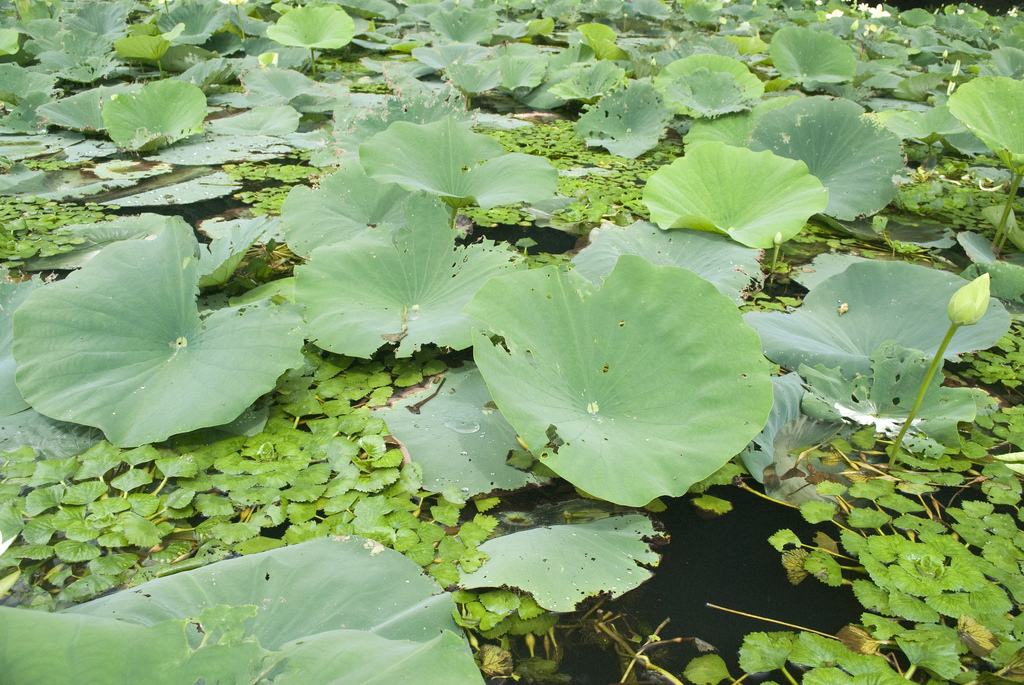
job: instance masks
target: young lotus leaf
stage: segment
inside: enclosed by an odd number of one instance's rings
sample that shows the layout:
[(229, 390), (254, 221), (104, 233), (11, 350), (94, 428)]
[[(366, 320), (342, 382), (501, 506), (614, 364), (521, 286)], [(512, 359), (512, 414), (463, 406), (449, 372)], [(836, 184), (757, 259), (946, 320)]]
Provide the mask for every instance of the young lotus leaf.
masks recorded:
[(651, 220), (663, 229), (688, 228), (720, 232), (749, 247), (760, 248), (773, 247), (776, 234), (781, 233), (784, 242), (800, 232), (810, 216), (823, 210), (828, 202), (828, 193), (802, 162), (778, 156), (768, 151), (757, 152), (713, 142), (701, 146), (654, 173), (644, 188), (643, 199), (651, 213)]
[(590, 235), (591, 243), (572, 259), (576, 269), (596, 286), (614, 267), (616, 261), (622, 254), (632, 254), (642, 257), (654, 265), (678, 266), (689, 270), (715, 285), (718, 290), (739, 305), (743, 303), (742, 293), (755, 281), (761, 281), (759, 250), (744, 247), (719, 234), (697, 231), (676, 231), (666, 232), (647, 222), (638, 222), (624, 228), (612, 227), (595, 229)]
[[(793, 371), (802, 364), (832, 368), (839, 366), (844, 377), (871, 375), (871, 357), (884, 342), (891, 341), (901, 347), (934, 355), (950, 325), (946, 312), (950, 297), (964, 284), (964, 280), (953, 274), (907, 263), (873, 261), (854, 264), (811, 289), (798, 309), (792, 313), (748, 312), (744, 320), (759, 332), (767, 358)], [(947, 359), (964, 352), (987, 348), (996, 343), (1009, 329), (1010, 318), (1004, 307), (992, 297), (987, 312), (977, 325), (959, 327), (946, 351)]]
[(355, 32), (354, 20), (343, 10), (333, 6), (313, 7), (305, 6), (288, 10), (274, 25), (267, 28), (266, 33), (267, 37), (285, 46), (313, 49), (336, 49), (347, 45), (353, 37)]
[(576, 29), (581, 33), (585, 41), (594, 51), (595, 57), (599, 60), (629, 60), (628, 54), (615, 44), (616, 36), (614, 29), (603, 24), (595, 23), (579, 25)]
[(470, 346), (474, 319), (461, 311), (485, 281), (505, 270), (525, 268), (525, 264), (511, 262), (516, 253), (507, 246), (486, 241), (455, 249), (456, 232), (448, 226), (442, 206), (419, 195), (406, 203), (406, 225), (392, 238), (392, 226), (384, 225), (366, 230), (363, 237), (314, 249), (307, 264), (296, 269), (295, 298), (304, 305), (309, 338), (323, 348), (346, 355), (367, 358), (388, 341), (400, 343), (397, 354), (405, 358), (429, 342), (459, 350)]
[(173, 434), (230, 422), (259, 396), (273, 388), (277, 377), (286, 370), (302, 363), (300, 318), (295, 312), (267, 307), (219, 310), (201, 319), (195, 305), (198, 275), (197, 245), (189, 225), (174, 217), (154, 240), (125, 241), (110, 246), (66, 279), (32, 293), (14, 314), (14, 355), (19, 364), (15, 379), (25, 399), (37, 410), (56, 419), (98, 426), (115, 445), (133, 446), (162, 440)]
[(851, 101), (818, 96), (794, 102), (786, 106), (763, 114), (752, 132), (748, 147), (755, 150), (769, 150), (781, 156), (803, 161), (811, 172), (828, 190), (828, 205), (823, 213), (839, 219), (850, 219), (879, 211), (896, 196), (896, 187), (891, 178), (905, 167), (899, 136), (865, 118), (861, 107)]
[(409, 190), (423, 190), (437, 195), (454, 210), (475, 203), (484, 209), (520, 202), (533, 202), (553, 197), (557, 188), (557, 171), (545, 158), (518, 153), (507, 154), (499, 142), (492, 137), (468, 131), (450, 117), (442, 121), (421, 125), (398, 122), (361, 144), (359, 148), (360, 162), (369, 176), (383, 183), (395, 183)]
[(644, 153), (658, 143), (672, 119), (671, 112), (663, 105), (661, 97), (648, 82), (631, 80), (625, 89), (606, 95), (595, 105), (589, 106), (574, 126), (574, 130), (586, 139), (587, 145), (604, 147), (612, 154), (632, 159)]
[(435, 384), (375, 412), (386, 424), (390, 433), (394, 435), (406, 446), (412, 459), (423, 467), (423, 488), (432, 492), (443, 492), (453, 487), (461, 497), (467, 498), (500, 490), (513, 491), (545, 480), (531, 473), (519, 470), (505, 463), (511, 449), (521, 449), (515, 439), (516, 432), (495, 407), (480, 372), (474, 364), (468, 362), (462, 367), (449, 370), (443, 377), (444, 387)]
[(699, 116), (712, 117), (749, 108), (763, 96), (764, 85), (742, 62), (724, 55), (708, 54), (697, 54), (669, 63), (654, 80), (655, 85), (664, 96), (667, 104), (681, 114), (693, 117)]
[(15, 385), (15, 370), (17, 365), (12, 354), (13, 340), (12, 315), (29, 294), (42, 284), (37, 276), (27, 282), (13, 283), (0, 282), (0, 417), (6, 417), (26, 409), (28, 405)]
[[(877, 432), (891, 438), (897, 435), (909, 414), (931, 362), (929, 354), (885, 343), (871, 357), (872, 374), (849, 380), (843, 377), (838, 368), (829, 369), (819, 364), (813, 368), (802, 364), (798, 371), (808, 385), (808, 392), (802, 400), (803, 412), (812, 417), (836, 421), (847, 420), (860, 424), (873, 426)], [(971, 388), (942, 388), (942, 374), (936, 374), (932, 379), (912, 426), (912, 433), (919, 432), (947, 446), (959, 446), (958, 421), (972, 422), (977, 411)]]
[[(411, 560), (366, 538), (344, 536), (285, 547), (150, 581), (143, 591), (122, 592), (54, 613), (1, 609), (0, 638), (11, 651), (5, 662), (5, 676), (12, 682), (145, 682), (159, 685), (188, 682), (243, 682), (308, 683), (312, 672), (316, 681), (350, 685), (381, 685), (399, 682), (478, 685), (484, 683), (463, 635), (452, 618), (455, 602)], [(327, 586), (337, 586), (337, 591), (324, 593)], [(336, 569), (346, 569), (340, 579)]]
[(657, 566), (659, 558), (644, 540), (657, 536), (648, 517), (633, 514), (604, 518), (583, 524), (546, 526), (499, 537), (481, 544), (477, 549), (491, 558), (479, 570), (462, 576), (459, 584), (462, 588), (513, 587), (532, 593), (539, 606), (552, 611), (571, 612), (582, 599), (606, 592), (615, 597), (637, 587), (652, 576), (651, 571), (638, 564)]
[(730, 460), (762, 427), (772, 404), (771, 386), (757, 336), (741, 323), (735, 305), (711, 284), (683, 268), (654, 266), (638, 256), (622, 255), (597, 291), (580, 275), (547, 267), (490, 280), (464, 310), (486, 322), (494, 333), (504, 337), (504, 347), (478, 332), (473, 355), (499, 409), (536, 456), (556, 473), (593, 496), (623, 505), (641, 506), (662, 495), (677, 496)]
[(809, 88), (814, 88), (819, 84), (840, 83), (853, 80), (857, 67), (857, 57), (848, 44), (833, 34), (804, 27), (789, 26), (775, 32), (768, 49), (773, 64), (784, 78), (797, 82)]
[(360, 235), (368, 228), (379, 224), (404, 225), (403, 202), (410, 193), (397, 184), (378, 182), (368, 177), (358, 163), (346, 159), (336, 172), (320, 179), (319, 185), (314, 190), (300, 184), (292, 188), (282, 207), (281, 214), (282, 229), (289, 247), (295, 254), (306, 256), (315, 248), (340, 242)]
[(948, 110), (990, 148), (1015, 173), (1024, 172), (1024, 104), (1024, 83), (1018, 80), (1004, 77), (984, 77), (975, 79), (959, 87), (947, 101)]
[(102, 116), (105, 128), (113, 141), (121, 148), (144, 152), (168, 145), (180, 139), (201, 131), (206, 114), (206, 98), (202, 91), (194, 85), (175, 80), (162, 80), (149, 83), (136, 92), (113, 96), (102, 105)]
[(225, 235), (215, 237), (210, 244), (200, 246), (199, 252), (198, 285), (202, 288), (225, 284), (234, 274), (250, 247), (265, 234), (276, 221), (268, 220), (268, 217), (259, 217), (248, 220), (240, 220), (229, 222)]

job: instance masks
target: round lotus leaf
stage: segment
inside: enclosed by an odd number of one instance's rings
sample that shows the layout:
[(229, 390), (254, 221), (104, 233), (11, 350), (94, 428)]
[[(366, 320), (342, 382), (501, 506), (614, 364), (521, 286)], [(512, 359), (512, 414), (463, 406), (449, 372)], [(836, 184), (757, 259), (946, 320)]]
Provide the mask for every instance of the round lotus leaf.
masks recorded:
[[(966, 281), (953, 274), (907, 263), (871, 261), (853, 264), (810, 290), (800, 307), (792, 313), (749, 312), (743, 317), (761, 336), (766, 356), (787, 369), (796, 370), (802, 363), (812, 367), (821, 364), (828, 368), (840, 367), (845, 378), (871, 375), (871, 357), (884, 342), (891, 341), (900, 347), (934, 354), (950, 326), (947, 310), (949, 299)], [(965, 352), (987, 348), (996, 343), (1009, 329), (1010, 316), (999, 301), (991, 297), (988, 310), (977, 325), (959, 327), (944, 355), (948, 359)]]
[(773, 64), (784, 78), (812, 87), (819, 83), (840, 83), (852, 80), (857, 70), (857, 57), (848, 44), (833, 34), (804, 27), (788, 26), (776, 32), (771, 40), (769, 51)]
[(659, 557), (644, 540), (656, 536), (649, 519), (640, 514), (604, 518), (583, 524), (546, 526), (502, 536), (483, 543), (478, 549), (490, 558), (478, 571), (461, 576), (460, 586), (464, 588), (515, 587), (531, 593), (541, 607), (554, 611), (569, 612), (583, 599), (606, 592), (615, 597), (638, 586), (653, 574), (638, 564), (658, 565)]
[(947, 105), (950, 112), (999, 156), (1008, 167), (1017, 171), (1024, 171), (1024, 83), (1015, 79), (1004, 77), (984, 77), (975, 79), (959, 87), (948, 100)]
[(268, 27), (266, 31), (267, 37), (285, 46), (313, 49), (335, 49), (348, 45), (354, 36), (355, 30), (354, 20), (343, 10), (335, 6), (315, 7), (306, 6), (292, 9), (279, 18), (275, 25)]
[(485, 281), (509, 268), (525, 268), (525, 264), (512, 264), (516, 253), (506, 246), (487, 241), (455, 248), (456, 232), (448, 226), (444, 207), (433, 198), (413, 197), (406, 204), (406, 225), (392, 237), (392, 227), (384, 225), (366, 231), (363, 237), (314, 249), (307, 264), (296, 269), (295, 300), (304, 306), (309, 338), (323, 348), (346, 355), (367, 358), (385, 343), (398, 342), (397, 354), (405, 358), (428, 342), (461, 350), (472, 345), (471, 331), (476, 322), (461, 311)]
[(826, 207), (828, 196), (820, 181), (809, 173), (806, 164), (765, 151), (756, 152), (715, 142), (700, 146), (654, 173), (645, 186), (643, 198), (651, 214), (651, 218), (661, 229), (688, 228), (722, 232), (750, 248), (773, 248), (776, 234), (781, 232), (783, 241), (791, 238), (802, 230), (808, 218)]
[(764, 94), (764, 84), (741, 62), (725, 55), (701, 53), (671, 62), (654, 79), (655, 86), (665, 98), (665, 103), (682, 115), (711, 117), (748, 108)]
[(191, 84), (175, 80), (168, 79), (149, 83), (137, 91), (113, 95), (102, 105), (102, 118), (108, 134), (119, 147), (139, 151), (150, 151), (169, 144), (200, 131), (206, 115), (206, 98), (201, 89)]
[(563, 273), (552, 267), (513, 274), (489, 280), (464, 310), (487, 323), (505, 342), (496, 346), (483, 332), (476, 336), (473, 355), (499, 409), (536, 456), (556, 473), (595, 497), (630, 506), (641, 506), (662, 495), (677, 496), (733, 458), (763, 427), (772, 403), (771, 384), (757, 335), (743, 324), (734, 304), (711, 284), (683, 268), (655, 266), (637, 256), (623, 254), (598, 291), (575, 272)]
[(904, 160), (899, 136), (864, 117), (864, 111), (859, 105), (847, 100), (818, 96), (797, 101), (761, 115), (752, 133), (748, 147), (755, 150), (769, 150), (781, 156), (802, 161), (828, 190), (828, 204), (824, 213), (843, 221), (879, 211), (895, 197), (897, 190), (892, 177), (904, 169)]
[(14, 357), (19, 363), (15, 379), (24, 398), (38, 411), (55, 419), (99, 427), (118, 446), (133, 446), (165, 439), (170, 435), (231, 422), (257, 398), (272, 389), (282, 372), (302, 363), (299, 314), (283, 309), (269, 307), (225, 308), (201, 318), (196, 306), (198, 272), (197, 243), (189, 226), (176, 217), (154, 239), (126, 241), (112, 244), (66, 279), (31, 293), (14, 314)]
[(648, 222), (638, 222), (624, 228), (616, 227), (599, 228), (592, 231), (589, 245), (578, 253), (573, 260), (576, 270), (596, 285), (613, 269), (618, 258), (625, 253), (637, 255), (656, 265), (678, 266), (690, 270), (712, 283), (725, 295), (739, 305), (743, 303), (742, 293), (755, 281), (761, 282), (760, 260), (761, 251), (744, 247), (720, 234), (701, 231), (663, 231)]
[(551, 197), (556, 193), (558, 172), (545, 158), (517, 153), (507, 154), (501, 144), (492, 137), (471, 132), (448, 116), (444, 121), (421, 125), (400, 121), (394, 123), (386, 130), (371, 137), (359, 146), (359, 161), (369, 176), (382, 183), (395, 183), (409, 190), (424, 190), (436, 195), (453, 207), (460, 207), (475, 203), (485, 210), (500, 205), (543, 200)]

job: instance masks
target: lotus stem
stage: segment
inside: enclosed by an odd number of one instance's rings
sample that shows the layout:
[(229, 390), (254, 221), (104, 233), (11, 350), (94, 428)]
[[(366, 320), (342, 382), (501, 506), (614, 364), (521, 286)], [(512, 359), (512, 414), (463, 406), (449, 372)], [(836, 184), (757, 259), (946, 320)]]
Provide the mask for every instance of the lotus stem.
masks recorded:
[(316, 66), (314, 49), (310, 47), (311, 63), (311, 76), (314, 81), (316, 78)]
[(238, 16), (239, 26), (241, 35), (243, 42), (246, 38), (242, 16), (241, 9), (240, 10), (241, 5), (236, 3), (236, 11)]
[(937, 351), (933, 360), (924, 378), (912, 408), (904, 424), (895, 440), (889, 463), (890, 467), (895, 466), (899, 456), (903, 438), (914, 420), (923, 400), (931, 381), (942, 362), (944, 353), (953, 336), (960, 326), (952, 322), (947, 332)]
[(999, 222), (993, 242), (996, 254), (1000, 253), (1007, 236), (1005, 229), (1012, 206), (1015, 199), (1024, 174), (1011, 172), (1011, 184), (1005, 206)]

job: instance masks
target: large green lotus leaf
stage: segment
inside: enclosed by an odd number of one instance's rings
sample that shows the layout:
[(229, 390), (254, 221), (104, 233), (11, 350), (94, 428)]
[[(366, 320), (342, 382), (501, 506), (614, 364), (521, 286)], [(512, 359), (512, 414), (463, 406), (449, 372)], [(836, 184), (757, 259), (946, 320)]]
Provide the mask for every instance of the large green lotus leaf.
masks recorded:
[(767, 151), (757, 152), (713, 142), (701, 146), (654, 173), (644, 188), (643, 199), (651, 213), (651, 219), (663, 229), (690, 228), (720, 232), (749, 247), (772, 248), (777, 233), (781, 233), (784, 241), (800, 233), (810, 216), (823, 210), (828, 202), (828, 193), (802, 162), (785, 158)]
[(596, 102), (601, 96), (619, 89), (625, 84), (625, 71), (613, 62), (607, 60), (589, 64), (576, 64), (566, 70), (560, 79), (551, 79), (554, 83), (548, 88), (548, 92), (552, 95), (563, 100), (577, 99), (587, 103)]
[(840, 83), (853, 80), (857, 67), (856, 55), (848, 44), (833, 34), (804, 27), (788, 26), (776, 32), (772, 38), (769, 49), (773, 64), (783, 77), (810, 87), (825, 83)]
[(461, 350), (471, 345), (471, 330), (475, 320), (461, 311), (485, 281), (507, 269), (525, 268), (525, 264), (511, 261), (515, 254), (508, 246), (486, 241), (455, 249), (456, 231), (449, 227), (444, 209), (437, 201), (420, 196), (406, 202), (406, 225), (392, 238), (392, 227), (384, 225), (366, 231), (364, 237), (321, 247), (311, 253), (308, 264), (296, 269), (295, 299), (304, 306), (309, 338), (325, 349), (352, 356), (367, 358), (386, 342), (400, 342), (397, 354), (404, 358), (429, 343)]
[(1024, 83), (1018, 80), (1004, 77), (984, 77), (975, 79), (959, 87), (947, 101), (948, 110), (999, 156), (1006, 165), (1016, 170), (1024, 170)]
[[(453, 487), (460, 497), (467, 498), (499, 490), (510, 491), (545, 481), (532, 473), (519, 470), (505, 463), (510, 451), (521, 449), (515, 438), (516, 432), (495, 407), (485, 383), (475, 364), (467, 363), (462, 367), (448, 371), (443, 377), (444, 385), (440, 388), (435, 384), (375, 412), (386, 424), (390, 433), (398, 438), (407, 448), (411, 458), (423, 467), (423, 488), (432, 492), (442, 492)], [(424, 402), (433, 392), (440, 390), (435, 396)]]
[(595, 229), (590, 236), (590, 244), (578, 253), (573, 260), (576, 269), (596, 286), (613, 268), (618, 258), (624, 254), (633, 254), (642, 257), (654, 265), (678, 266), (689, 270), (715, 285), (721, 293), (732, 299), (738, 305), (743, 303), (742, 293), (755, 281), (761, 281), (759, 250), (744, 247), (722, 235), (700, 231), (676, 231), (666, 232), (647, 222), (638, 222), (624, 228), (612, 227)]
[(414, 48), (410, 54), (417, 60), (436, 70), (446, 69), (453, 64), (474, 64), (482, 61), (492, 54), (490, 50), (477, 44), (453, 43), (453, 44)]
[(277, 377), (287, 369), (302, 364), (300, 318), (294, 311), (264, 307), (219, 310), (201, 319), (195, 305), (198, 275), (197, 244), (190, 227), (177, 217), (155, 239), (120, 242), (108, 247), (69, 278), (32, 293), (14, 314), (14, 355), (19, 364), (15, 379), (24, 397), (35, 409), (55, 419), (97, 426), (117, 445), (132, 446), (165, 439), (172, 434), (230, 422), (262, 394), (274, 387)]
[[(953, 274), (902, 262), (872, 262), (853, 264), (810, 290), (800, 307), (792, 313), (748, 312), (743, 318), (760, 333), (767, 357), (788, 369), (796, 370), (800, 365), (838, 367), (846, 378), (871, 374), (871, 356), (884, 342), (891, 341), (901, 347), (934, 354), (949, 328), (947, 309), (950, 297), (964, 284), (964, 280)], [(947, 360), (964, 352), (987, 348), (996, 343), (1008, 330), (1011, 319), (1002, 304), (992, 297), (987, 312), (977, 324), (959, 328), (946, 351)]]
[(514, 587), (531, 593), (541, 607), (558, 612), (571, 612), (582, 599), (606, 592), (615, 597), (637, 587), (652, 576), (651, 571), (638, 564), (657, 566), (659, 558), (646, 541), (657, 535), (647, 517), (635, 514), (605, 518), (579, 525), (556, 525), (523, 531), (489, 540), (477, 548), (490, 558), (479, 570), (462, 576), (459, 583), (462, 588)]
[[(890, 344), (882, 344), (871, 357), (872, 374), (850, 380), (843, 377), (838, 368), (829, 369), (819, 364), (813, 368), (801, 364), (799, 372), (809, 386), (802, 402), (803, 412), (812, 417), (836, 421), (847, 420), (860, 424), (873, 426), (877, 432), (891, 438), (897, 435), (909, 414), (931, 362), (931, 356), (916, 350), (910, 350)], [(913, 424), (911, 434), (919, 432), (947, 446), (959, 445), (957, 422), (973, 422), (976, 412), (976, 405), (971, 388), (942, 388), (942, 374), (936, 374), (932, 379)]]
[(652, 85), (643, 81), (630, 80), (626, 89), (606, 95), (596, 104), (589, 107), (574, 126), (574, 130), (586, 139), (587, 145), (604, 147), (612, 154), (633, 159), (658, 144), (673, 116)]
[(400, 121), (362, 143), (359, 148), (359, 160), (369, 176), (383, 183), (395, 183), (409, 190), (424, 190), (437, 195), (453, 208), (475, 203), (484, 209), (520, 202), (533, 202), (553, 197), (557, 188), (557, 170), (544, 158), (520, 153), (506, 154), (504, 148), (493, 137), (468, 131), (450, 116), (441, 121), (420, 125)]
[(656, 266), (637, 256), (623, 254), (597, 291), (580, 275), (550, 267), (491, 279), (464, 310), (487, 323), (493, 332), (503, 337), (507, 350), (479, 332), (474, 343), (474, 357), (500, 411), (537, 456), (556, 473), (593, 496), (623, 505), (641, 506), (662, 495), (678, 496), (736, 455), (763, 426), (772, 402), (771, 385), (756, 334), (742, 324), (735, 305), (711, 284), (683, 268)]
[(200, 131), (206, 115), (206, 97), (198, 87), (180, 81), (163, 80), (149, 83), (136, 92), (114, 96), (103, 104), (102, 111), (103, 122), (110, 137), (119, 147), (139, 151), (149, 151), (169, 144)]
[(654, 80), (654, 84), (663, 95), (667, 104), (681, 114), (693, 117), (713, 117), (750, 108), (763, 95), (764, 85), (742, 62), (727, 56), (714, 54), (695, 54), (668, 64)]
[(850, 219), (879, 211), (896, 196), (896, 187), (892, 179), (904, 166), (900, 137), (866, 118), (860, 106), (848, 100), (817, 96), (794, 102), (784, 107), (765, 113), (758, 120), (747, 146), (755, 150), (769, 150), (781, 156), (803, 161), (811, 172), (828, 190), (828, 205), (823, 213), (840, 219)]
[(84, 30), (61, 30), (48, 41), (33, 41), (39, 49), (36, 55), (39, 67), (48, 73), (63, 79), (83, 83), (91, 83), (113, 72), (117, 66), (116, 56), (109, 40), (92, 32)]
[(461, 92), (471, 95), (488, 91), (500, 85), (502, 81), (502, 75), (500, 66), (491, 61), (470, 64), (452, 64), (446, 69), (447, 79)]
[(257, 682), (263, 677), (290, 683), (308, 682), (312, 672), (316, 681), (348, 685), (411, 682), (476, 685), (483, 682), (472, 656), (451, 615), (455, 606), (450, 595), (401, 554), (361, 537), (345, 536), (281, 548), (154, 580), (142, 590), (118, 593), (53, 614), (1, 608), (0, 640), (4, 645), (5, 676), (13, 683), (55, 682), (84, 685), (101, 681), (162, 683), (223, 682)]
[(23, 398), (15, 383), (15, 370), (17, 366), (12, 353), (13, 341), (13, 332), (12, 317), (14, 312), (27, 297), (33, 291), (41, 285), (39, 278), (35, 277), (28, 281), (17, 283), (0, 282), (0, 417), (6, 417), (26, 409), (29, 405)]
[(888, 110), (877, 113), (878, 120), (904, 140), (909, 139), (916, 139), (930, 145), (942, 140), (945, 136), (963, 132), (966, 130), (961, 122), (955, 118), (946, 105), (936, 105), (922, 112), (914, 110)]
[(292, 188), (282, 207), (281, 214), (282, 229), (289, 247), (298, 255), (306, 256), (315, 248), (340, 242), (362, 235), (368, 227), (386, 223), (397, 226), (405, 223), (402, 204), (410, 193), (397, 184), (380, 183), (368, 177), (359, 164), (352, 160), (344, 160), (338, 171), (320, 179), (318, 187), (312, 189), (300, 184)]
[(336, 49), (347, 45), (353, 37), (355, 32), (354, 20), (343, 10), (334, 6), (306, 7), (291, 9), (279, 19), (276, 24), (267, 28), (266, 33), (267, 37), (285, 46), (313, 49)]

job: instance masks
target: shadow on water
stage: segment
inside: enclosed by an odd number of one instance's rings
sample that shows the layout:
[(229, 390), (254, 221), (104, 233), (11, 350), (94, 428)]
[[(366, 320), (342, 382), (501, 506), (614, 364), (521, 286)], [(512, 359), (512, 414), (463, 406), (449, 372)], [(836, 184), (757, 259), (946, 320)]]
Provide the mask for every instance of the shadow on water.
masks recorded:
[[(830, 587), (811, 577), (796, 586), (790, 585), (778, 553), (766, 540), (779, 529), (788, 528), (809, 543), (817, 529), (837, 538), (837, 531), (808, 525), (796, 510), (776, 505), (734, 487), (718, 487), (709, 493), (731, 501), (734, 510), (719, 517), (704, 518), (686, 498), (666, 500), (669, 509), (658, 516), (672, 539), (653, 578), (612, 604), (613, 609), (628, 612), (653, 627), (670, 617), (671, 621), (661, 634), (663, 639), (696, 637), (716, 647), (735, 678), (739, 673), (738, 650), (746, 633), (784, 631), (785, 627), (712, 609), (708, 603), (806, 627), (833, 635), (846, 624), (858, 621), (863, 610), (848, 586)], [(665, 648), (658, 663), (679, 674), (690, 659), (700, 655), (696, 648), (684, 643)]]

